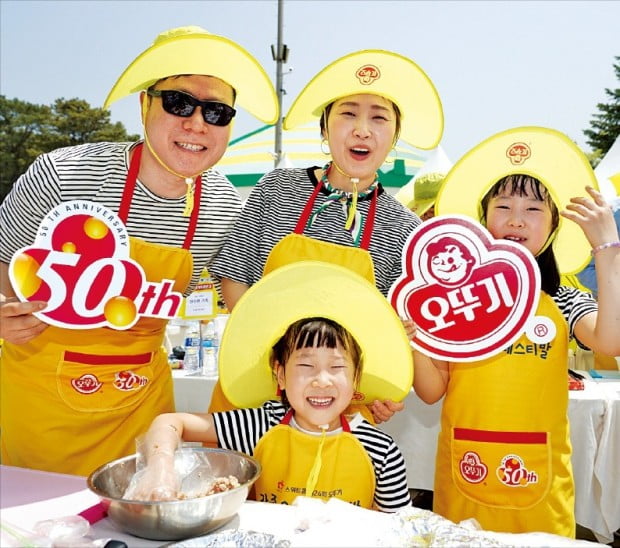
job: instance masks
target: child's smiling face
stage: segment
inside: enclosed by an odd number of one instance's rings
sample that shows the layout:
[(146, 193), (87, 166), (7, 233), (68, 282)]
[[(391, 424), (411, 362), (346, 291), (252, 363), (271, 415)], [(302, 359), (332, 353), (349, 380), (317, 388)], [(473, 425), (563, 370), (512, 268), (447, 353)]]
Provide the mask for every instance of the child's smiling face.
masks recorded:
[(284, 390), (291, 406), (295, 411), (295, 420), (301, 428), (312, 431), (321, 431), (320, 425), (328, 425), (328, 431), (340, 427), (340, 416), (349, 405), (355, 391), (354, 366), (350, 355), (339, 344), (334, 348), (310, 346), (298, 349), (292, 352), (285, 365), (277, 365), (277, 378), (279, 387)]
[(519, 243), (524, 246), (535, 256), (540, 253), (547, 242), (552, 230), (552, 212), (547, 202), (536, 198), (530, 188), (522, 195), (512, 193), (507, 185), (498, 195), (491, 198), (488, 205), (486, 215), (486, 227), (496, 239), (505, 239)]

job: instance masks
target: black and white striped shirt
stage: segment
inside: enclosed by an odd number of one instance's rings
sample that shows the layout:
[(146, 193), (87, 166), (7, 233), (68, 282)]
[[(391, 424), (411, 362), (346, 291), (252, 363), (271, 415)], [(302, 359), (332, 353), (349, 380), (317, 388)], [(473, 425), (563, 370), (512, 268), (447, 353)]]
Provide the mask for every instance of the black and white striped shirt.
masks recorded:
[[(0, 234), (2, 241), (0, 261), (9, 263), (16, 250), (33, 243), (40, 223), (46, 214), (60, 203), (72, 200), (87, 200), (99, 203), (118, 213), (128, 169), (128, 154), (134, 143), (112, 143), (104, 142), (62, 148), (40, 156), (18, 180), (9, 194), (0, 206)], [(220, 249), (242, 208), (241, 197), (229, 180), (211, 168), (204, 173), (199, 219), (191, 249), (193, 260), (193, 273), (191, 285), (186, 294), (194, 287), (204, 266), (208, 267)], [(159, 197), (137, 180), (126, 226), (130, 235), (153, 243), (182, 247), (189, 224), (189, 218), (182, 215), (185, 205), (185, 196), (173, 199)]]
[[(377, 508), (386, 512), (394, 512), (400, 508), (410, 506), (411, 502), (407, 485), (406, 470), (403, 455), (391, 437), (373, 426), (357, 414), (349, 421), (351, 432), (360, 442), (370, 457), (375, 472), (376, 484), (374, 499)], [(279, 401), (267, 401), (261, 408), (241, 409), (213, 414), (219, 445), (224, 448), (243, 452), (252, 456), (259, 439), (269, 430), (280, 423), (288, 409)]]
[[(277, 242), (294, 231), (295, 226), (318, 181), (314, 175), (315, 167), (305, 169), (277, 169), (264, 175), (250, 194), (242, 212), (229, 238), (210, 269), (210, 273), (220, 278), (224, 277), (251, 286), (261, 278), (268, 255)], [(386, 296), (391, 286), (402, 272), (402, 250), (409, 236), (420, 223), (420, 219), (379, 186), (376, 214), (369, 250), (373, 260), (377, 287)], [(350, 247), (354, 246), (353, 237), (344, 227), (346, 219), (344, 210), (339, 203), (332, 203), (317, 216), (311, 227), (306, 227), (303, 234), (311, 238)], [(357, 201), (357, 210), (367, 219), (370, 203), (370, 196)], [(326, 202), (328, 192), (323, 188), (316, 199), (313, 212)]]
[(569, 286), (560, 286), (553, 299), (568, 324), (569, 333), (569, 337), (574, 337), (578, 345), (583, 348), (587, 348), (574, 336), (574, 328), (576, 323), (587, 314), (598, 311), (598, 306), (596, 301), (591, 294)]

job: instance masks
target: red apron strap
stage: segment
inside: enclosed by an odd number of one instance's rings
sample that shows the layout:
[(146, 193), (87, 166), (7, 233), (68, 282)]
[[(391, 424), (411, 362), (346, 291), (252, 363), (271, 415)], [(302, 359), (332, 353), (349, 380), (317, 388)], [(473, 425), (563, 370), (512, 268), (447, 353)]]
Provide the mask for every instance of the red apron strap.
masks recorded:
[[(140, 165), (140, 161), (143, 147), (143, 143), (139, 143), (134, 149), (125, 183), (118, 214), (121, 221), (126, 225), (129, 212), (134, 192)], [(182, 248), (189, 250), (195, 234), (199, 216), (201, 192), (202, 192), (202, 178), (199, 174), (195, 182), (194, 202), (198, 206), (193, 208), (185, 238)]]
[(282, 420), (281, 419), (281, 424), (288, 425), (289, 425), (291, 420), (293, 416), (293, 410), (291, 407), (286, 413)]
[(140, 165), (140, 161), (143, 147), (143, 143), (139, 143), (134, 149), (129, 168), (118, 214), (121, 221), (126, 225), (129, 211), (132, 200)]
[(310, 197), (307, 202), (299, 218), (296, 226), (293, 233), (299, 234), (303, 234), (304, 230), (309, 219), (311, 215), (315, 200), (323, 185), (322, 181), (319, 181)]
[(374, 227), (374, 223), (376, 214), (376, 206), (378, 194), (378, 185), (374, 191), (372, 197), (366, 224), (360, 245), (360, 248), (363, 249), (368, 250), (370, 243), (371, 238)]

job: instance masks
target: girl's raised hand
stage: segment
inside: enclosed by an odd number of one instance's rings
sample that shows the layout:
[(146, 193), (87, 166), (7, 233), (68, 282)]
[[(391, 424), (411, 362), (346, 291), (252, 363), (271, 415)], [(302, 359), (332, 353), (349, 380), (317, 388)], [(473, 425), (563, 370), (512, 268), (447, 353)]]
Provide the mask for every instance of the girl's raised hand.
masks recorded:
[(592, 187), (586, 186), (586, 190), (590, 197), (575, 197), (571, 199), (565, 210), (560, 213), (562, 216), (578, 224), (582, 229), (592, 247), (595, 248), (606, 243), (618, 241), (618, 230), (613, 215), (611, 207), (606, 201), (603, 195), (598, 191)]

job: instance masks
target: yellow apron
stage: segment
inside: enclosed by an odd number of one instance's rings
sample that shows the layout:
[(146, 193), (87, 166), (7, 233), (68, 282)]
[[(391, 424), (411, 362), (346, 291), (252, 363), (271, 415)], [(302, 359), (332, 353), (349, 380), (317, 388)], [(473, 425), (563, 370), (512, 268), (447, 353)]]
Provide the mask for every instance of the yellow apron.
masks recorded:
[(537, 314), (551, 319), (558, 330), (555, 337), (548, 345), (535, 344), (523, 336), (503, 353), (479, 362), (450, 366), (450, 380), (443, 405), (437, 453), (433, 510), (455, 522), (474, 517), (484, 529), (515, 533), (541, 531), (575, 538), (574, 487), (570, 458), (571, 452), (567, 414), (568, 405), (567, 372), (568, 338), (566, 322), (551, 297), (542, 292)]
[[(253, 455), (262, 464), (262, 472), (255, 484), (253, 497), (258, 501), (274, 503), (292, 504), (297, 496), (306, 496), (323, 499), (336, 498), (366, 508), (372, 508), (376, 481), (373, 466), (368, 454), (358, 439), (350, 433), (350, 428), (345, 418), (341, 417), (343, 432), (329, 436), (321, 435), (314, 436), (300, 431), (288, 425), (293, 414), (291, 409), (280, 424), (269, 430), (259, 441)], [(320, 451), (322, 465), (315, 480), (310, 484), (309, 477), (313, 477), (312, 471)]]
[[(319, 182), (316, 186), (301, 214), (293, 233), (287, 235), (274, 246), (269, 254), (263, 270), (263, 276), (279, 267), (299, 261), (308, 260), (322, 261), (343, 266), (359, 274), (375, 285), (374, 266), (372, 258), (368, 250), (375, 218), (378, 189), (374, 191), (366, 223), (359, 248), (355, 247), (350, 247), (314, 239), (303, 235), (304, 230), (310, 218), (316, 198), (323, 185)], [(208, 409), (209, 413), (228, 411), (236, 408), (228, 400), (221, 389), (221, 385), (218, 379), (214, 387), (210, 404)], [(347, 410), (348, 415), (359, 411), (371, 424), (375, 422), (369, 409), (363, 405), (353, 406)]]
[[(162, 345), (167, 320), (143, 317), (131, 328), (125, 331), (102, 328), (83, 330), (64, 329), (51, 326), (33, 340), (24, 345), (4, 344), (1, 357), (2, 464), (85, 476), (104, 463), (135, 452), (135, 437), (144, 432), (157, 414), (174, 411), (173, 383), (165, 351)], [(158, 282), (165, 278), (174, 280), (173, 291), (184, 292), (191, 279), (192, 259), (189, 249), (195, 228), (199, 208), (195, 208), (183, 248), (173, 248), (130, 237), (130, 256), (143, 266), (148, 281)], [(137, 175), (141, 148), (139, 144), (134, 151), (119, 213), (121, 220), (126, 222)], [(200, 192), (200, 183), (196, 182), (196, 193)]]

